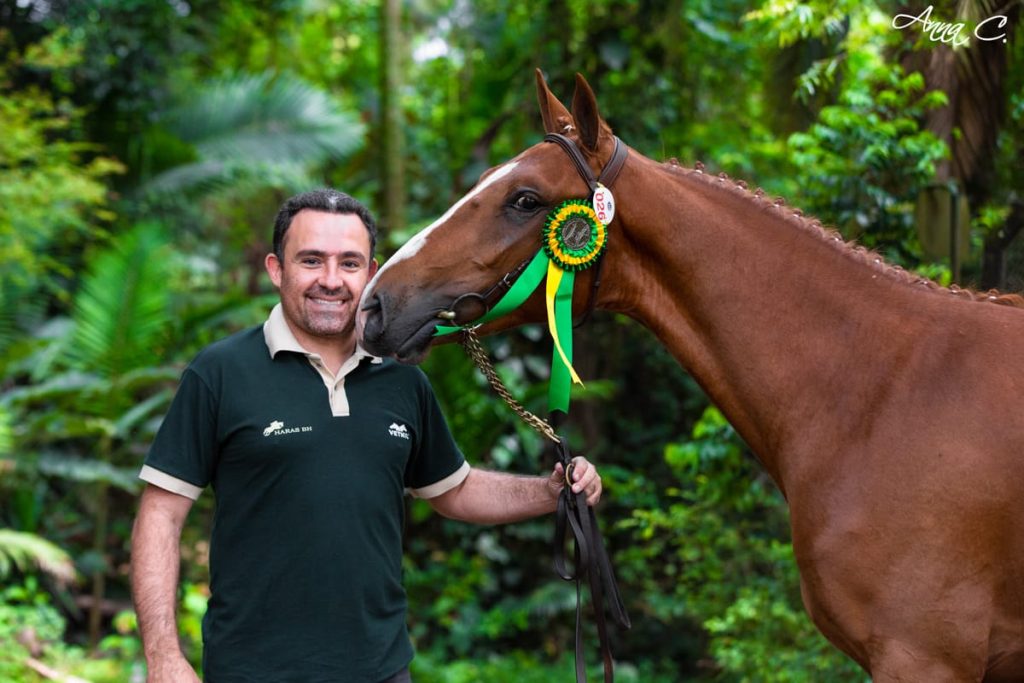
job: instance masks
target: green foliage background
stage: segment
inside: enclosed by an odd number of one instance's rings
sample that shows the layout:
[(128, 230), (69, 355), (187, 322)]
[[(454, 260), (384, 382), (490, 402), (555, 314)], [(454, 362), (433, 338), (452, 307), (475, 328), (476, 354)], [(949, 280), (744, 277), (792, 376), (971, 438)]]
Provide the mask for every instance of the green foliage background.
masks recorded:
[[(204, 344), (263, 319), (276, 296), (261, 270), (277, 205), (293, 192), (328, 183), (351, 193), (382, 215), (381, 60), (401, 59), (401, 107), (407, 220), (383, 227), (383, 258), (459, 198), (485, 169), (540, 139), (532, 69), (543, 67), (553, 90), (568, 100), (575, 71), (585, 73), (617, 135), (649, 157), (704, 164), (777, 194), (902, 266), (948, 284), (951, 263), (925, 259), (915, 227), (914, 204), (923, 187), (943, 181), (961, 129), (946, 137), (931, 124), (952, 98), (914, 65), (944, 46), (891, 26), (897, 3), (679, 0), (662, 3), (617, 1), (413, 0), (402, 4), (401, 50), (382, 54), (382, 3), (333, 0), (48, 0), (0, 1), (0, 679), (43, 681), (33, 662), (92, 681), (144, 681), (144, 667), (127, 585), (130, 529), (139, 488), (135, 475), (185, 364)], [(613, 635), (619, 681), (864, 681), (865, 675), (818, 634), (802, 610), (784, 499), (730, 426), (650, 334), (624, 319), (599, 315), (578, 333), (579, 367), (589, 388), (575, 397), (572, 438), (601, 468), (607, 489), (600, 513), (635, 628)], [(574, 590), (550, 571), (548, 519), (501, 528), (472, 528), (435, 516), (423, 502), (408, 503), (405, 567), (418, 682), (571, 680)], [(967, 130), (980, 111), (998, 121), (997, 144), (961, 183), (971, 203), (971, 256), (960, 268), (966, 285), (986, 279), (982, 254), (997, 242), (1009, 267), (1002, 281), (1024, 283), (1024, 254), (1013, 243), (1024, 108), (1020, 85), (1024, 54), (1013, 34), (988, 63), (1003, 75), (1003, 87), (955, 120)], [(492, 394), (458, 347), (438, 347), (426, 365), (461, 447), (477, 465), (522, 472), (546, 472), (552, 455)], [(197, 667), (201, 659), (200, 621), (206, 605), (211, 496), (203, 496), (184, 531), (180, 621), (183, 650)], [(508, 384), (529, 408), (543, 410), (547, 349), (540, 329), (525, 328), (487, 342)], [(936, 4), (935, 13), (975, 23), (994, 7), (984, 1)]]

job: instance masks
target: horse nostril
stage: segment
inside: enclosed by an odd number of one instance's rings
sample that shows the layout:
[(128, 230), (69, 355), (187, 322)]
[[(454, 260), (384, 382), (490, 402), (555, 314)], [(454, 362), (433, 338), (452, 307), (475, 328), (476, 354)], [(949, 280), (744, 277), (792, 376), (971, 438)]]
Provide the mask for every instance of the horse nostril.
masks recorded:
[(381, 304), (378, 297), (375, 293), (369, 299), (362, 307), (361, 310), (369, 312), (374, 311), (381, 311)]

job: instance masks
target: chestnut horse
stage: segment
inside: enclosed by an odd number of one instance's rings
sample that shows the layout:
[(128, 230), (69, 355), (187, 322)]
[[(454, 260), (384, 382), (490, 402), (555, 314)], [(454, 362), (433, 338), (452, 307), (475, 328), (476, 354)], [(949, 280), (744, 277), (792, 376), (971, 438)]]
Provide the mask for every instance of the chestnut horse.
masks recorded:
[[(880, 682), (1024, 682), (1024, 413), (1016, 403), (1024, 394), (1024, 314), (1017, 298), (940, 288), (888, 264), (784, 206), (723, 177), (652, 161), (631, 149), (613, 188), (617, 204), (596, 296), (597, 307), (623, 313), (650, 329), (700, 384), (742, 436), (787, 498), (804, 604), (820, 631)], [(362, 342), (369, 351), (416, 363), (426, 356), (439, 315), (461, 294), (486, 291), (538, 250), (545, 214), (565, 199), (589, 196), (589, 188), (559, 145), (542, 142), (485, 173), (474, 189), (394, 255), (365, 289)], [(538, 70), (537, 87), (545, 131), (565, 134), (578, 146), (595, 175), (609, 162), (615, 140), (586, 81), (578, 75), (571, 113), (551, 94)], [(546, 318), (542, 293), (536, 293), (520, 309), (481, 328), (481, 334)], [(594, 291), (594, 268), (578, 274), (573, 306), (581, 313)]]

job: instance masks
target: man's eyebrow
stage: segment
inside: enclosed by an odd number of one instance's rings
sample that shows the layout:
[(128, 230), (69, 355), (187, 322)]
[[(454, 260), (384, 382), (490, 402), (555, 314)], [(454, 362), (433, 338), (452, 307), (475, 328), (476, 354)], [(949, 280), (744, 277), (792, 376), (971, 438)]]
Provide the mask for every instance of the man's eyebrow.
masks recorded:
[[(323, 250), (311, 249), (299, 250), (295, 255), (296, 258), (313, 257), (325, 258), (331, 256), (332, 254)], [(365, 260), (365, 255), (356, 250), (351, 250), (338, 253), (339, 258), (357, 258), (361, 260)]]

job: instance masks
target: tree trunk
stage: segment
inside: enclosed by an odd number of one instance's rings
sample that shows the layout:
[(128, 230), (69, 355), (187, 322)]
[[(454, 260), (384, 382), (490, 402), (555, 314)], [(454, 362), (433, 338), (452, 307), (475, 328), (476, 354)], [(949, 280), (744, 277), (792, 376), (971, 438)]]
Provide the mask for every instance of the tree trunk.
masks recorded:
[(103, 617), (102, 605), (105, 594), (105, 582), (107, 566), (106, 545), (109, 506), (108, 487), (107, 482), (97, 482), (96, 487), (96, 503), (93, 551), (101, 562), (101, 566), (92, 574), (92, 604), (89, 609), (88, 626), (90, 651), (95, 652), (99, 644)]
[(382, 224), (391, 235), (403, 228), (405, 223), (404, 160), (400, 98), (402, 58), (402, 45), (400, 35), (401, 9), (400, 0), (384, 0), (381, 7), (381, 143)]
[(991, 289), (1003, 289), (1006, 285), (1006, 253), (1012, 242), (1024, 227), (1024, 202), (1014, 201), (1011, 206), (1011, 211), (1002, 229), (988, 236), (985, 241), (981, 279), (981, 286), (982, 290)]

